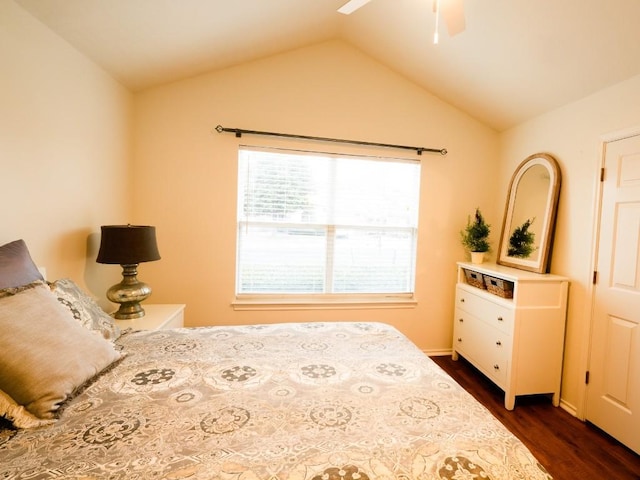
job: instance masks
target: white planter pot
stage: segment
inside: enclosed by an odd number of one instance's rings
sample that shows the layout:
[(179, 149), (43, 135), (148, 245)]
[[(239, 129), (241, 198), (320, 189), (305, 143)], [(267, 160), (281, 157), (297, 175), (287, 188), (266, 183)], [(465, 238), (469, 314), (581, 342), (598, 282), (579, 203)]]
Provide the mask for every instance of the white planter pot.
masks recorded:
[(484, 260), (484, 258), (485, 252), (471, 252), (471, 262), (474, 264), (482, 264)]

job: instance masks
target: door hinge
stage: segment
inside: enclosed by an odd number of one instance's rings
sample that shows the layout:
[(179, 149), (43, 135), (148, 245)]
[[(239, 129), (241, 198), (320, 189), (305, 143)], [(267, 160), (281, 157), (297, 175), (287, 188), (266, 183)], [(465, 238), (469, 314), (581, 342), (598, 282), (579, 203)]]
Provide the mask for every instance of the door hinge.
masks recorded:
[(598, 273), (599, 272), (595, 271), (594, 270), (593, 275), (592, 281), (594, 285), (598, 283), (597, 282)]
[(587, 384), (588, 386), (590, 377), (590, 372), (588, 371), (586, 371), (585, 378), (585, 384)]
[(603, 182), (605, 178), (605, 169), (606, 168), (602, 167), (600, 173), (600, 181)]

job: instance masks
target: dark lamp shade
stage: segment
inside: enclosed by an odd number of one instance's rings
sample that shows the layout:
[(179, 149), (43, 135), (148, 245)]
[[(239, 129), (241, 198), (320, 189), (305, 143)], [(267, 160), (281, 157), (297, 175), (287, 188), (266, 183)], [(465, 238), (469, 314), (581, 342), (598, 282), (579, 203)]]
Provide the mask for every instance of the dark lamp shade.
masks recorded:
[(132, 265), (161, 259), (157, 246), (155, 227), (151, 226), (125, 225), (110, 225), (101, 227), (101, 243), (96, 262), (100, 263), (109, 264)]

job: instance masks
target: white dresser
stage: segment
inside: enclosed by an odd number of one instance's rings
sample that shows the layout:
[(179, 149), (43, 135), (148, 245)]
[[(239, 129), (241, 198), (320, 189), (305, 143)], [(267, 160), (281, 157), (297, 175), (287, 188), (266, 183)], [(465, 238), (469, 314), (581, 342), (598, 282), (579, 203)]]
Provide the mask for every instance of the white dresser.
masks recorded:
[[(515, 407), (515, 396), (533, 394), (552, 394), (553, 405), (559, 406), (567, 302), (568, 280), (564, 277), (547, 274), (539, 274), (494, 264), (477, 264), (458, 262), (452, 359), (457, 360), (459, 354), (475, 366), (505, 392), (505, 407), (510, 410)], [(485, 289), (469, 284), (465, 270), (475, 272), (475, 278), (492, 277), (497, 284), (505, 282), (512, 287), (513, 298), (504, 298)]]

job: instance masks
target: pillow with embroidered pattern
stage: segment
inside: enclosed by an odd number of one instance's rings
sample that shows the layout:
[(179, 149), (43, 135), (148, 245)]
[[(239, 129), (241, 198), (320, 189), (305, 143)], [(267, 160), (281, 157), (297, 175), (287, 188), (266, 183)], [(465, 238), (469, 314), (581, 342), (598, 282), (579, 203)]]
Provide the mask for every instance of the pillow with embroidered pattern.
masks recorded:
[(101, 334), (105, 339), (113, 341), (119, 337), (121, 332), (119, 328), (115, 323), (113, 318), (103, 311), (93, 298), (86, 293), (75, 283), (71, 279), (65, 278), (56, 281), (50, 284), (51, 289), (58, 299), (58, 301), (68, 309), (76, 320), (78, 320), (84, 327), (97, 332)]

